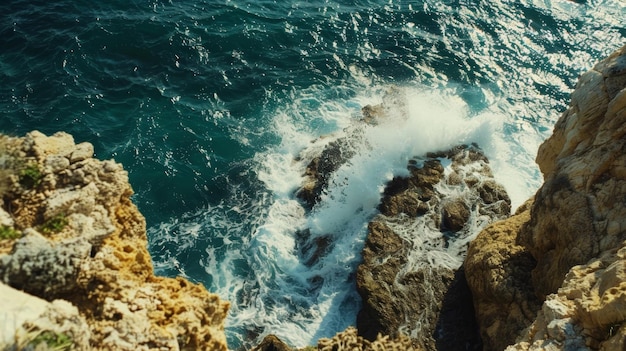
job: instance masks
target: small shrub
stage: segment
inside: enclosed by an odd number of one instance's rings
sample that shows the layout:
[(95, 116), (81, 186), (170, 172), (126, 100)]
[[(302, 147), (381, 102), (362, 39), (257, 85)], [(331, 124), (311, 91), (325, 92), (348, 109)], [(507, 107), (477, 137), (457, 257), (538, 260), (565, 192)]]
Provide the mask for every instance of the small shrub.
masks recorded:
[(69, 223), (65, 215), (66, 214), (59, 214), (49, 219), (41, 225), (40, 230), (41, 232), (46, 234), (57, 233), (63, 230), (63, 228)]
[(37, 187), (41, 182), (43, 175), (39, 168), (37, 164), (31, 163), (25, 166), (20, 170), (19, 174), (20, 184), (26, 188), (31, 189)]
[(21, 232), (11, 227), (7, 226), (0, 226), (0, 240), (13, 239), (19, 238), (21, 236)]
[(65, 334), (61, 333), (57, 333), (50, 331), (44, 331), (36, 336), (33, 340), (28, 343), (28, 346), (36, 347), (42, 343), (46, 344), (49, 350), (62, 351), (71, 350), (73, 345), (73, 341), (70, 337)]

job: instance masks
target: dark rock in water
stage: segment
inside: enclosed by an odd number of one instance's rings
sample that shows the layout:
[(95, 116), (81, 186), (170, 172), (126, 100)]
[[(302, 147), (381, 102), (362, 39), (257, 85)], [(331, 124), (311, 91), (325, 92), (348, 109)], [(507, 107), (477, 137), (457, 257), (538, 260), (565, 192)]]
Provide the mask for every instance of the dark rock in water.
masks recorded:
[(340, 138), (329, 143), (319, 156), (313, 158), (307, 166), (305, 175), (308, 182), (301, 187), (295, 195), (303, 201), (310, 210), (318, 202), (323, 191), (327, 188), (329, 180), (333, 172), (334, 172), (351, 158), (355, 153), (350, 144), (348, 138)]
[(447, 202), (443, 205), (442, 214), (442, 220), (443, 228), (454, 232), (461, 230), (469, 219), (471, 212), (464, 200), (460, 198), (456, 198), (451, 201)]
[[(360, 336), (373, 342), (380, 334), (395, 338), (408, 335), (416, 349), (465, 350), (479, 349), (481, 345), (479, 333), (475, 321), (471, 297), (461, 267), (470, 241), (490, 222), (507, 217), (510, 212), (510, 200), (503, 187), (495, 182), (486, 157), (476, 145), (461, 145), (448, 150), (428, 154), (424, 157), (417, 157), (408, 162), (408, 177), (394, 177), (386, 186), (378, 208), (381, 214), (368, 224), (368, 234), (362, 254), (363, 260), (356, 273), (357, 289), (364, 302), (357, 318), (357, 328)], [(356, 154), (353, 143), (359, 144), (362, 129), (358, 126), (346, 131), (346, 136), (330, 141), (323, 138), (316, 141), (317, 145), (304, 152), (299, 160), (307, 163), (305, 174), (307, 182), (295, 193), (309, 210), (313, 210), (329, 186), (335, 173)], [(313, 267), (332, 247), (332, 235), (313, 235), (308, 229), (297, 231), (296, 247), (304, 264)], [(385, 104), (363, 108), (364, 122), (376, 125), (376, 119), (385, 117)], [(312, 287), (324, 283), (321, 277), (316, 281), (311, 281)]]
[(357, 318), (357, 328), (361, 336), (372, 341), (379, 333), (393, 338), (403, 334), (410, 335), (415, 347), (430, 350), (465, 350), (480, 349), (481, 343), (474, 315), (472, 301), (461, 266), (469, 243), (478, 232), (490, 222), (507, 217), (510, 211), (510, 201), (503, 187), (494, 181), (487, 159), (478, 147), (461, 145), (446, 151), (428, 154), (426, 158), (418, 158), (409, 162), (410, 177), (406, 178), (396, 177), (386, 187), (379, 208), (382, 214), (369, 223), (368, 235), (363, 252), (363, 262), (357, 269), (357, 289), (363, 300), (363, 306)]
[(259, 345), (252, 350), (254, 351), (291, 351), (292, 349), (275, 335), (269, 334), (271, 335), (267, 335)]
[(379, 206), (379, 210), (385, 215), (390, 216), (395, 216), (404, 213), (413, 217), (420, 215), (422, 215), (428, 211), (429, 207), (427, 202), (422, 201), (417, 193), (405, 191), (391, 196), (386, 196)]
[(296, 231), (296, 248), (300, 254), (304, 264), (310, 267), (318, 261), (321, 256), (328, 252), (332, 244), (330, 236), (326, 235), (318, 236), (314, 238), (311, 238), (311, 234), (309, 229)]

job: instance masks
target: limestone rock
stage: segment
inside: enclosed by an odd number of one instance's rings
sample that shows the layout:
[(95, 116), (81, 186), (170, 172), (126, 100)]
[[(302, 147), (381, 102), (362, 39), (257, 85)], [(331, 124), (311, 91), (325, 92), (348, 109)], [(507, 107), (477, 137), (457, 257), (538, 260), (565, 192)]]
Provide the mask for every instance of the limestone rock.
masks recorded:
[(613, 251), (606, 253), (584, 265), (575, 266), (567, 273), (564, 283), (555, 294), (548, 295), (534, 322), (522, 335), (519, 341), (507, 349), (508, 351), (519, 350), (535, 350), (544, 349), (547, 345), (556, 350), (578, 349), (583, 350), (624, 350), (626, 346), (626, 279), (626, 241), (617, 252)]
[(0, 282), (0, 299), (3, 303), (3, 307), (0, 311), (0, 320), (4, 321), (0, 333), (0, 345), (22, 349), (38, 346), (37, 337), (45, 333), (51, 333), (55, 335), (63, 335), (68, 340), (67, 344), (73, 350), (89, 350), (90, 331), (85, 320), (79, 313), (77, 308), (65, 300), (56, 300), (52, 302), (46, 301), (12, 288)]
[(626, 133), (626, 75), (626, 46), (598, 64), (590, 71), (582, 75), (572, 96), (572, 101), (557, 123), (552, 136), (542, 144), (538, 151), (537, 162), (544, 174), (545, 181), (538, 193), (532, 210), (533, 214), (528, 230), (522, 232), (522, 238), (531, 252), (538, 260), (537, 268), (533, 272), (533, 281), (540, 296), (556, 292), (567, 272), (574, 265), (584, 263), (606, 250), (617, 247), (626, 237), (626, 203), (617, 200), (626, 190), (626, 142), (623, 137)]
[(546, 180), (536, 194), (529, 214), (526, 210), (508, 220), (485, 229), (472, 244), (465, 264), (486, 350), (500, 350), (508, 344), (513, 344), (507, 350), (624, 350), (626, 345), (626, 201), (626, 119), (626, 45), (581, 76), (568, 108), (556, 123), (553, 134), (540, 146), (536, 160)]
[[(22, 138), (3, 138), (2, 142), (7, 145), (4, 158), (17, 160), (4, 164), (15, 173), (7, 177), (9, 183), (3, 194), (7, 206), (2, 209), (15, 221), (3, 221), (23, 234), (15, 238), (0, 241), (0, 281), (49, 301), (55, 300), (56, 310), (75, 310), (76, 314), (50, 314), (46, 320), (60, 328), (75, 317), (86, 323), (87, 329), (73, 337), (91, 349), (111, 350), (164, 349), (172, 350), (187, 349), (227, 350), (223, 325), (229, 305), (203, 287), (180, 278), (174, 279), (154, 276), (152, 264), (147, 248), (145, 221), (130, 199), (132, 192), (126, 171), (118, 163), (93, 159), (93, 145), (86, 143), (75, 145), (72, 137), (64, 132), (49, 137), (35, 131)], [(21, 182), (24, 164), (32, 181)], [(24, 328), (44, 328), (33, 322), (30, 327), (23, 323)]]
[(526, 248), (517, 244), (518, 235), (521, 228), (530, 219), (530, 207), (532, 200), (519, 207), (515, 215), (505, 220), (494, 223), (486, 228), (471, 242), (464, 264), (467, 282), (471, 290), (476, 311), (476, 319), (480, 325), (480, 330), (485, 350), (502, 350), (515, 341), (520, 331), (530, 325), (540, 307), (541, 301), (535, 297), (533, 286), (529, 284), (531, 277), (531, 272), (536, 263)]
[[(417, 158), (409, 164), (410, 178), (394, 178), (386, 188), (380, 205), (381, 215), (368, 224), (368, 234), (362, 254), (363, 260), (357, 271), (357, 289), (363, 300), (363, 306), (357, 318), (358, 334), (372, 341), (379, 334), (397, 337), (403, 332), (410, 337), (415, 347), (426, 349), (461, 350), (480, 345), (472, 304), (463, 269), (459, 269), (463, 261), (468, 244), (479, 231), (490, 222), (507, 217), (510, 210), (510, 200), (501, 187), (483, 185), (488, 182), (495, 184), (485, 157), (476, 146), (460, 146), (447, 151), (429, 154), (424, 158)], [(485, 201), (482, 192), (487, 188), (494, 189), (489, 202)]]
[(75, 163), (93, 157), (94, 151), (93, 145), (89, 143), (81, 143), (76, 145), (74, 149), (69, 156), (70, 163)]
[(357, 335), (357, 330), (353, 327), (349, 327), (344, 331), (339, 333), (332, 338), (326, 338), (318, 340), (318, 350), (323, 351), (398, 351), (417, 351), (422, 349), (415, 348), (411, 343), (411, 339), (404, 335), (401, 335), (396, 338), (391, 338), (387, 336), (378, 335), (372, 342)]
[(89, 256), (91, 246), (85, 238), (78, 237), (65, 241), (61, 244), (54, 244), (32, 228), (24, 230), (24, 236), (17, 240), (11, 253), (7, 255), (0, 256), (0, 278), (6, 283), (14, 287), (40, 297), (51, 299), (62, 295), (76, 289), (76, 281), (80, 265), (83, 259)]

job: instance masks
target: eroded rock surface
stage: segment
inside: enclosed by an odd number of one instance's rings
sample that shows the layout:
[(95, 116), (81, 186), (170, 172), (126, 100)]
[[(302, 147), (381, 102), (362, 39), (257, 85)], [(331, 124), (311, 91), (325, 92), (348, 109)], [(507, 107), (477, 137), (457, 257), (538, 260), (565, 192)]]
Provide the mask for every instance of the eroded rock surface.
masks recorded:
[[(569, 107), (556, 124), (552, 136), (540, 146), (537, 161), (546, 181), (536, 194), (530, 211), (483, 231), (472, 245), (466, 264), (469, 284), (473, 292), (486, 350), (499, 350), (513, 342), (512, 350), (624, 350), (626, 346), (626, 265), (624, 243), (626, 236), (626, 148), (626, 47), (623, 47), (580, 77)], [(498, 255), (506, 245), (510, 248), (508, 252)], [(493, 257), (482, 263), (480, 257)], [(532, 299), (539, 301), (540, 308)]]
[[(0, 240), (0, 280), (6, 284), (53, 303), (49, 306), (63, 306), (64, 310), (77, 310), (76, 316), (88, 324), (87, 341), (74, 340), (75, 349), (106, 349), (127, 350), (158, 349), (227, 350), (223, 327), (228, 305), (203, 287), (180, 278), (174, 279), (154, 276), (152, 264), (147, 248), (145, 221), (130, 199), (132, 192), (126, 171), (114, 161), (100, 161), (93, 158), (93, 146), (87, 143), (75, 144), (70, 134), (58, 133), (49, 137), (37, 132), (32, 132), (21, 138), (3, 137), (2, 175), (0, 181), (3, 187), (2, 212), (10, 215), (1, 215), (3, 228), (18, 235)], [(14, 328), (30, 328), (25, 323)]]
[(320, 339), (318, 343), (318, 350), (323, 351), (353, 351), (351, 350), (368, 351), (382, 350), (389, 351), (420, 351), (416, 348), (412, 345), (411, 339), (406, 336), (402, 335), (396, 338), (392, 338), (388, 336), (378, 335), (374, 340), (370, 341), (358, 335), (357, 330), (353, 327), (349, 327), (344, 331), (337, 334), (331, 338)]
[(357, 270), (357, 288), (363, 300), (363, 306), (357, 320), (358, 333), (371, 341), (379, 334), (397, 337), (404, 334), (410, 337), (415, 347), (432, 350), (458, 350), (477, 349), (480, 345), (471, 298), (461, 266), (469, 243), (480, 230), (489, 223), (507, 217), (510, 212), (510, 201), (503, 188), (494, 181), (487, 160), (476, 146), (460, 146), (445, 152), (434, 153), (412, 161), (409, 165), (411, 176), (406, 178), (396, 178), (387, 185), (380, 207), (381, 215), (369, 223), (368, 235), (363, 252), (363, 262)]
[(520, 331), (529, 325), (533, 320), (541, 305), (541, 301), (535, 296), (533, 287), (530, 283), (532, 270), (536, 264), (535, 260), (526, 248), (517, 243), (520, 229), (530, 218), (531, 200), (520, 207), (512, 217), (492, 224), (483, 230), (470, 245), (464, 265), (468, 284), (471, 289), (476, 312), (476, 319), (480, 326), (484, 350), (502, 350), (515, 341)]

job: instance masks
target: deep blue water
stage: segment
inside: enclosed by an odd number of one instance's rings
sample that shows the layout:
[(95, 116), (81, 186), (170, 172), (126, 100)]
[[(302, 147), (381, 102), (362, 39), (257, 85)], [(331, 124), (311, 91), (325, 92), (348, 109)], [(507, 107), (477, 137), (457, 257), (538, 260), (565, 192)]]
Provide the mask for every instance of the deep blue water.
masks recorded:
[[(584, 1), (351, 1), (164, 1), (114, 0), (98, 2), (80, 0), (40, 1), (11, 0), (0, 3), (0, 131), (20, 136), (34, 129), (50, 134), (62, 130), (73, 134), (77, 142), (90, 141), (101, 159), (114, 158), (128, 169), (136, 203), (148, 221), (150, 248), (158, 274), (186, 276), (233, 302), (227, 328), (230, 348), (248, 345), (271, 332), (300, 347), (353, 325), (360, 302), (352, 281), (364, 235), (364, 223), (374, 215), (379, 186), (415, 153), (464, 141), (478, 141), (487, 151), (498, 179), (505, 184), (517, 205), (537, 190), (542, 178), (533, 162), (536, 150), (566, 106), (577, 77), (626, 41), (626, 5), (620, 0)], [(409, 99), (408, 123), (397, 131), (371, 132), (377, 152), (344, 170), (348, 181), (366, 190), (337, 201), (330, 199), (311, 214), (305, 212), (293, 197), (303, 165), (292, 160), (318, 136), (343, 130), (358, 118), (361, 106), (379, 103), (390, 86), (399, 86)], [(304, 227), (349, 234), (318, 266), (305, 267), (294, 243), (294, 230)], [(351, 192), (338, 185), (336, 192)]]

